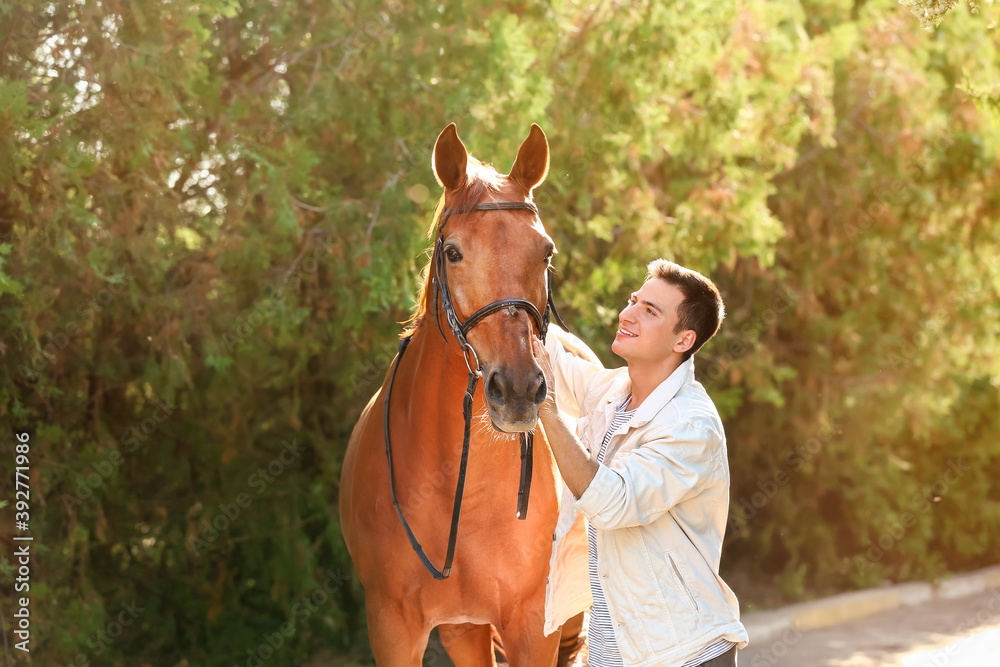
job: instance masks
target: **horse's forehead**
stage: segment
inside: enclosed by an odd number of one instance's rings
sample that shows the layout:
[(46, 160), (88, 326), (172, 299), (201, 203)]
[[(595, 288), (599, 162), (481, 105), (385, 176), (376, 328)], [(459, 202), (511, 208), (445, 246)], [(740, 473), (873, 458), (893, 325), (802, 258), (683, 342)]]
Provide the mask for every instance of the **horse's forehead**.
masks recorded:
[(540, 219), (529, 211), (514, 209), (516, 210), (486, 211), (467, 220), (458, 234), (467, 242), (486, 247), (501, 247), (507, 250), (516, 250), (520, 248), (531, 247), (548, 241), (549, 237)]
[[(468, 224), (468, 228), (478, 235), (487, 235), (494, 233), (503, 237), (516, 237), (516, 240), (529, 242), (549, 238), (540, 217), (527, 208), (518, 209), (491, 211), (484, 212), (482, 216), (472, 218)], [(485, 194), (477, 203), (516, 202), (526, 202), (523, 191), (519, 191), (516, 185), (510, 185)], [(530, 231), (536, 234), (525, 233)]]

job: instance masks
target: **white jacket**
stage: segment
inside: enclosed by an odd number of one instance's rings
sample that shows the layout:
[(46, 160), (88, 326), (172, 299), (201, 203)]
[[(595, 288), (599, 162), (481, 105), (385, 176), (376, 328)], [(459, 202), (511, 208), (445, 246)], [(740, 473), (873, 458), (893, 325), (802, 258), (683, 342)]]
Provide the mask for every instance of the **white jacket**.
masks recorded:
[[(598, 571), (625, 666), (680, 666), (722, 637), (743, 648), (749, 640), (740, 620), (737, 597), (718, 574), (723, 539), (728, 516), (730, 479), (725, 436), (719, 414), (701, 384), (694, 380), (693, 357), (682, 363), (638, 408), (630, 421), (615, 432), (596, 476), (578, 501), (564, 487), (562, 508), (553, 547), (546, 601), (546, 634), (555, 630), (567, 619), (591, 606), (586, 539), (582, 514), (597, 528)], [(546, 344), (552, 360), (560, 409), (579, 416), (576, 434), (595, 457), (617, 408), (629, 393), (631, 384), (626, 368), (605, 371), (599, 364), (573, 356), (564, 347), (580, 346), (579, 341), (552, 325)]]

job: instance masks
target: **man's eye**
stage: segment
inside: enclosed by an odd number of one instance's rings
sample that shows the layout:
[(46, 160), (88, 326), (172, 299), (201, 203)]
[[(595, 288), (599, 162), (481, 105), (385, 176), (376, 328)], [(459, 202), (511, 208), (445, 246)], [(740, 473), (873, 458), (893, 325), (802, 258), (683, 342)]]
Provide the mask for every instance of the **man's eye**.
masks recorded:
[(647, 313), (649, 313), (651, 315), (655, 315), (655, 313), (651, 308), (647, 308)]
[(450, 263), (456, 263), (460, 262), (463, 258), (462, 254), (454, 247), (449, 247), (445, 249), (445, 253), (446, 257)]

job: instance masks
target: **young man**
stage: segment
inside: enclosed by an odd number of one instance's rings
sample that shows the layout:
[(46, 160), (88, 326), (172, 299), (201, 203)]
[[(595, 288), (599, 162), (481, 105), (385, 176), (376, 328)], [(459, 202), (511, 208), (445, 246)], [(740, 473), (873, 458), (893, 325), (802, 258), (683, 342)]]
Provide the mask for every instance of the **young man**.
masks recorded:
[[(609, 371), (566, 352), (558, 334), (532, 344), (550, 390), (539, 417), (565, 483), (575, 499), (575, 508), (588, 518), (591, 607), (588, 636), (590, 667), (614, 666), (719, 667), (736, 665), (736, 651), (748, 642), (735, 595), (717, 574), (728, 513), (730, 480), (725, 437), (718, 411), (700, 383), (694, 380), (693, 354), (717, 332), (725, 313), (721, 297), (713, 282), (696, 272), (661, 259), (648, 264), (648, 278), (619, 314), (619, 326), (611, 350), (627, 361), (627, 367)], [(581, 415), (577, 424), (559, 410), (562, 403)]]

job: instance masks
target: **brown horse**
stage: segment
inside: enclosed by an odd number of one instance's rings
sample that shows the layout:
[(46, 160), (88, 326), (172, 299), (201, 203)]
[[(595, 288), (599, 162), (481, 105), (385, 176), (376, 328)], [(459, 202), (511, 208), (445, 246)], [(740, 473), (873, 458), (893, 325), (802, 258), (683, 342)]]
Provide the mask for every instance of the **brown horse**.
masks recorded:
[[(442, 211), (451, 211), (431, 261), (411, 328), (408, 352), (398, 357), (379, 392), (369, 402), (353, 431), (344, 462), (340, 488), (340, 513), (345, 540), (365, 591), (369, 639), (379, 667), (419, 666), (432, 628), (437, 627), (448, 655), (460, 666), (495, 665), (493, 643), (497, 631), (512, 667), (544, 667), (556, 664), (560, 635), (543, 633), (546, 582), (559, 505), (556, 465), (541, 429), (535, 434), (530, 509), (522, 521), (516, 517), (520, 476), (520, 433), (535, 429), (546, 387), (529, 342), (537, 335), (547, 303), (547, 273), (554, 246), (532, 206), (469, 210), (482, 202), (530, 202), (532, 190), (546, 178), (550, 153), (544, 133), (534, 123), (506, 177), (471, 157), (451, 123), (438, 137), (432, 160), (436, 178), (445, 190), (436, 212), (433, 230), (439, 231)], [(445, 561), (464, 435), (463, 401), (470, 372), (479, 363), (483, 380), (472, 402), (473, 419), (466, 480), (451, 574), (445, 579), (434, 578), (415, 553), (393, 504), (383, 422), (390, 376), (392, 391), (389, 419), (393, 480), (400, 510), (430, 561), (439, 569)], [(464, 355), (452, 330), (439, 324), (448, 320), (434, 283), (436, 260), (444, 268), (454, 310), (460, 323), (487, 304), (508, 300), (530, 304), (506, 306), (481, 318), (466, 334), (474, 353)]]

